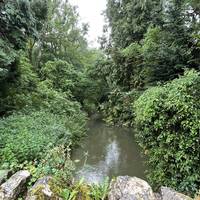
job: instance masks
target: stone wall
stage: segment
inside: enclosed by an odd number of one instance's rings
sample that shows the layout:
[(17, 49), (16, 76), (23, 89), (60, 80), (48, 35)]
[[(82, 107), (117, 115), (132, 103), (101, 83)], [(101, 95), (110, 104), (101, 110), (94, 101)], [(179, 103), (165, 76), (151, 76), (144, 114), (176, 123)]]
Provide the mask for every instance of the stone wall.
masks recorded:
[(167, 187), (161, 187), (160, 192), (161, 193), (154, 193), (150, 185), (145, 181), (136, 177), (122, 176), (118, 177), (117, 178), (117, 179), (111, 183), (111, 188), (108, 197), (109, 200), (192, 200), (192, 198), (177, 192)]
[[(192, 198), (177, 192), (167, 187), (161, 187), (160, 192), (158, 193), (154, 193), (150, 185), (145, 181), (136, 177), (120, 176), (111, 182), (110, 187), (110, 191), (108, 195), (108, 200), (192, 200)], [(0, 191), (0, 200), (17, 200), (20, 194), (26, 194), (26, 200), (42, 200), (40, 199), (49, 200), (63, 200), (57, 196), (50, 190), (49, 181), (53, 178), (49, 177), (45, 177), (38, 180), (34, 185), (34, 186), (27, 191), (27, 183), (31, 176), (29, 172), (25, 170), (26, 171), (20, 171), (16, 173), (9, 178), (10, 171), (0, 171), (0, 178), (1, 182)]]

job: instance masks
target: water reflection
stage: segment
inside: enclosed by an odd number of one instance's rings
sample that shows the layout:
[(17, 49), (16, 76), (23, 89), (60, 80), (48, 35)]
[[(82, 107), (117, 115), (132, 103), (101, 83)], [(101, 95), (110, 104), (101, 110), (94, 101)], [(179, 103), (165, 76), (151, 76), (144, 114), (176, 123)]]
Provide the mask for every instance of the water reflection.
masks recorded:
[(115, 169), (115, 166), (116, 168), (119, 164), (120, 150), (119, 145), (115, 139), (114, 141), (113, 141), (108, 145), (106, 149), (105, 162), (106, 171), (108, 174), (109, 170)]
[(74, 160), (78, 160), (81, 162), (77, 162), (77, 178), (83, 177), (87, 183), (98, 183), (103, 181), (107, 176), (112, 177), (122, 175), (136, 176), (144, 179), (145, 178), (144, 174), (145, 168), (143, 164), (143, 160), (140, 155), (140, 150), (137, 144), (135, 143), (133, 131), (130, 129), (115, 127), (108, 127), (103, 123), (99, 121), (91, 121), (88, 126), (89, 126), (88, 136), (83, 142), (80, 148), (76, 149), (73, 153), (72, 158)]

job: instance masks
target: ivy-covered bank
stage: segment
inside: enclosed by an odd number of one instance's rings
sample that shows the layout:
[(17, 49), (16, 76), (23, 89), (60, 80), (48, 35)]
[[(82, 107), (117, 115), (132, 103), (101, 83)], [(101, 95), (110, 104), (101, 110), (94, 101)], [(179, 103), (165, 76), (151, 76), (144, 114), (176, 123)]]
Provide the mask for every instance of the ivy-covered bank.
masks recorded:
[(200, 94), (199, 90), (200, 86), (200, 74), (194, 71), (188, 71), (184, 76), (174, 80), (163, 86), (154, 87), (144, 92), (144, 94), (135, 102), (136, 124), (138, 129), (137, 138), (144, 151), (148, 156), (150, 170), (149, 174), (149, 178), (154, 185), (158, 187), (161, 185), (167, 185), (176, 188), (180, 191), (193, 194), (198, 191), (200, 184), (200, 171), (198, 162), (200, 158), (200, 146), (199, 144), (200, 140), (199, 136), (200, 130)]

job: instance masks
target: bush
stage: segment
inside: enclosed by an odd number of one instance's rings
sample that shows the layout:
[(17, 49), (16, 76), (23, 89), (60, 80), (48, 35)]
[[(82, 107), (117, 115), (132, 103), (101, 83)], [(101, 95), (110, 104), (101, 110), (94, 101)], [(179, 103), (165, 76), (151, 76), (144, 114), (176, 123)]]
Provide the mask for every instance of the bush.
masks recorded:
[(35, 112), (27, 114), (14, 114), (4, 119), (0, 119), (0, 164), (1, 166), (14, 168), (19, 167), (22, 163), (31, 161), (36, 160), (40, 160), (48, 150), (58, 145), (64, 144), (62, 145), (68, 146), (72, 142), (75, 132), (77, 124), (74, 125), (71, 118), (67, 118), (60, 115), (56, 115), (51, 113), (42, 111)]
[(115, 125), (132, 126), (134, 122), (134, 120), (135, 114), (133, 109), (132, 108), (135, 101), (138, 97), (139, 97), (140, 93), (139, 91), (133, 90), (129, 92), (123, 92), (118, 89), (115, 89), (109, 96), (109, 101), (101, 105), (101, 111), (102, 111), (105, 118), (105, 121), (110, 124)]
[(44, 80), (48, 80), (52, 82), (53, 86), (56, 90), (67, 91), (71, 91), (74, 89), (75, 85), (78, 80), (78, 72), (76, 71), (74, 66), (65, 61), (61, 60), (56, 60), (58, 61), (48, 61), (41, 70), (42, 79)]
[(200, 80), (199, 73), (193, 71), (185, 72), (185, 75), (168, 83), (164, 86), (154, 87), (148, 90), (137, 100), (135, 105), (136, 109), (136, 121), (139, 132), (137, 135), (140, 144), (148, 156), (149, 166), (150, 166), (149, 175), (149, 179), (156, 186), (164, 185), (172, 187), (180, 191), (188, 193), (192, 193), (196, 192), (200, 184), (200, 170), (199, 166), (200, 160), (200, 139), (199, 135), (200, 131), (200, 94), (199, 90), (200, 86)]
[[(66, 116), (65, 125), (70, 128), (73, 138), (73, 145), (84, 133), (83, 129), (85, 128), (86, 116), (84, 112), (82, 112), (80, 103), (75, 100), (69, 91), (64, 92), (60, 90), (56, 90), (52, 81), (48, 79), (48, 80), (41, 81), (38, 76), (30, 62), (22, 53), (17, 69), (19, 75), (14, 83), (10, 84), (5, 98), (0, 99), (1, 111), (7, 114), (11, 114), (16, 111), (22, 112), (28, 115), (30, 111), (37, 111), (45, 110), (56, 115), (61, 115), (62, 117)], [(61, 61), (57, 63), (63, 63)], [(53, 68), (53, 62), (52, 65)]]
[(70, 158), (70, 148), (66, 148), (66, 147), (62, 145), (60, 146), (54, 147), (54, 148), (46, 152), (45, 154), (39, 163), (35, 162), (30, 162), (26, 164), (24, 168), (30, 171), (31, 175), (32, 175), (30, 184), (34, 183), (36, 181), (40, 178), (41, 178), (45, 176), (53, 176), (56, 182), (61, 182), (58, 184), (64, 184), (69, 183), (72, 178), (75, 167), (73, 162)]
[[(5, 111), (9, 111), (18, 110), (18, 111), (24, 108), (31, 107), (37, 109), (48, 109), (55, 114), (59, 114), (74, 115), (74, 113), (81, 113), (81, 108), (80, 104), (73, 99), (72, 95), (70, 90), (62, 91), (61, 88), (62, 88), (61, 83), (56, 89), (54, 81), (59, 78), (55, 77), (56, 73), (53, 75), (49, 73), (49, 77), (52, 75), (52, 80), (48, 79), (41, 81), (38, 76), (30, 62), (22, 53), (19, 63), (17, 67), (17, 73), (19, 74), (16, 81), (10, 84), (5, 98), (1, 100)], [(56, 67), (60, 63), (64, 65), (65, 62), (59, 61), (58, 63), (51, 62), (46, 64), (44, 70), (49, 66), (51, 66), (50, 68)], [(70, 82), (66, 80), (67, 83)], [(51, 72), (52, 73), (55, 71)]]

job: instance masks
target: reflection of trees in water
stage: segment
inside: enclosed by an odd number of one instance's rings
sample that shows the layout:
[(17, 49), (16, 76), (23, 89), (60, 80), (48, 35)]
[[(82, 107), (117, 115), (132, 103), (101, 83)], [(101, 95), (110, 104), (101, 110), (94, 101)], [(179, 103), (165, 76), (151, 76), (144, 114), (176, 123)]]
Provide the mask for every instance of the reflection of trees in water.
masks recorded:
[(105, 158), (105, 163), (107, 174), (110, 174), (110, 171), (114, 171), (112, 172), (117, 173), (119, 167), (120, 159), (120, 151), (119, 144), (118, 144), (117, 140), (113, 140), (107, 147), (107, 152)]
[(85, 180), (90, 183), (94, 183), (103, 182), (104, 178), (110, 175), (115, 171), (115, 173), (117, 173), (119, 164), (120, 152), (120, 148), (119, 150), (118, 144), (116, 140), (115, 140), (109, 144), (106, 149), (106, 152), (104, 160), (100, 160), (97, 164), (93, 166), (89, 165), (85, 165), (79, 172), (78, 175), (79, 179), (81, 177), (85, 177)]
[(75, 153), (74, 159), (84, 159), (84, 152), (88, 152), (88, 155), (86, 164), (83, 168), (83, 162), (78, 164), (80, 168), (79, 172), (78, 177), (84, 176), (88, 182), (100, 182), (107, 176), (130, 175), (134, 175), (143, 178), (143, 172), (142, 161), (140, 156), (138, 147), (134, 141), (133, 133), (130, 129), (126, 129), (117, 127), (107, 127), (105, 124), (97, 122), (92, 124), (90, 123), (88, 136), (85, 141), (82, 149), (78, 149)]

